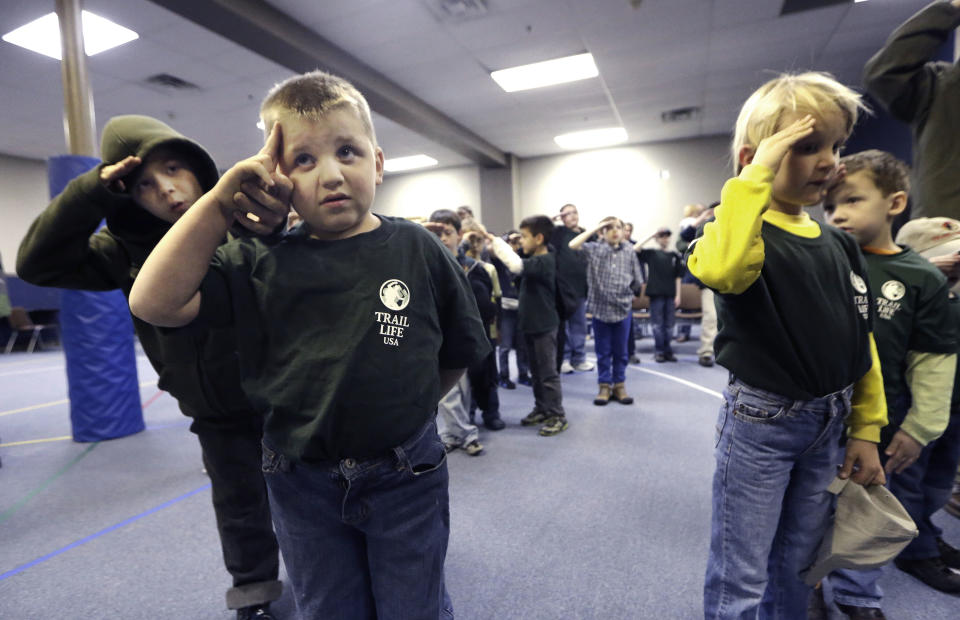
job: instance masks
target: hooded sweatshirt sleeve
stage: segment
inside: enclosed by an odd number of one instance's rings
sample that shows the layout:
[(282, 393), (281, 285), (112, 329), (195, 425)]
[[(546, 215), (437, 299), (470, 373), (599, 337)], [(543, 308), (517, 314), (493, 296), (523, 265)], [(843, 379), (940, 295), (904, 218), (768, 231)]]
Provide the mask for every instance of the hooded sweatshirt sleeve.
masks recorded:
[(31, 225), (19, 248), (16, 267), (19, 278), (36, 285), (89, 290), (108, 290), (120, 288), (129, 271), (129, 261), (123, 258), (124, 252), (113, 236), (106, 232), (96, 233), (101, 221), (116, 209), (133, 207), (128, 199), (109, 190), (99, 182), (100, 166), (72, 180)]

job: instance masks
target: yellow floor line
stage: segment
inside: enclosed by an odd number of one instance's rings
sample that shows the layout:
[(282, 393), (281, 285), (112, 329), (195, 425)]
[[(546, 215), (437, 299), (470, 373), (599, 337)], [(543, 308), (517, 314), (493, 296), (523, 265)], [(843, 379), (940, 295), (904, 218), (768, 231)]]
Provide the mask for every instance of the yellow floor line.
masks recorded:
[(67, 440), (71, 440), (73, 436), (59, 436), (61, 437), (56, 437), (21, 441), (5, 443), (0, 443), (0, 447), (6, 447), (30, 444), (50, 442)]
[[(62, 400), (54, 401), (6, 411), (0, 412), (0, 417), (22, 412), (69, 403), (69, 399), (64, 399)], [(157, 381), (149, 381), (145, 382), (141, 382), (138, 386), (142, 387), (156, 385)]]

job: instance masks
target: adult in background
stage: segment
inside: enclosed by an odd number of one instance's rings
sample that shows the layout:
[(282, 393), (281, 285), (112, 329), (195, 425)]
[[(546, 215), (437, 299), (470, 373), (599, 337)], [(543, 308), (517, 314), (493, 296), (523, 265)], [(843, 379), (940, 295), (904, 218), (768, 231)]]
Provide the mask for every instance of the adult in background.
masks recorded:
[[(702, 319), (700, 331), (700, 345), (697, 350), (698, 362), (701, 366), (710, 367), (715, 364), (714, 349), (714, 343), (717, 333), (717, 316), (713, 291), (686, 271), (687, 275), (700, 289)], [(693, 219), (682, 219), (676, 247), (684, 258), (684, 265), (686, 265), (686, 256), (693, 240), (703, 234), (703, 227), (706, 223), (715, 219), (714, 210), (720, 202), (714, 202)]]
[(584, 372), (593, 370), (594, 364), (585, 359), (585, 343), (587, 331), (586, 314), (587, 282), (587, 262), (585, 256), (569, 248), (569, 242), (585, 230), (579, 226), (579, 214), (575, 205), (567, 203), (563, 206), (555, 220), (559, 220), (563, 225), (554, 227), (551, 243), (556, 251), (557, 278), (565, 280), (578, 295), (578, 303), (575, 311), (558, 332), (558, 352), (557, 359), (560, 363), (559, 369), (561, 373)]

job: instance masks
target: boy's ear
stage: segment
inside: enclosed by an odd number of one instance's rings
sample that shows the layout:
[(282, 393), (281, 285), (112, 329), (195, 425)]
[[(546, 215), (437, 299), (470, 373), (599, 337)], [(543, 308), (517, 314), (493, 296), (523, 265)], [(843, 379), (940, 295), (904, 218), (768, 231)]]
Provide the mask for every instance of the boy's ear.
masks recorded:
[(384, 153), (380, 147), (375, 147), (376, 175), (376, 185), (380, 185), (383, 181), (384, 165)]
[(743, 145), (738, 154), (738, 162), (740, 169), (744, 168), (751, 163), (755, 155), (756, 151), (755, 147), (747, 145)]
[(889, 212), (888, 212), (890, 216), (897, 216), (904, 212), (908, 204), (908, 196), (906, 192), (902, 191), (898, 191), (890, 195), (891, 205)]

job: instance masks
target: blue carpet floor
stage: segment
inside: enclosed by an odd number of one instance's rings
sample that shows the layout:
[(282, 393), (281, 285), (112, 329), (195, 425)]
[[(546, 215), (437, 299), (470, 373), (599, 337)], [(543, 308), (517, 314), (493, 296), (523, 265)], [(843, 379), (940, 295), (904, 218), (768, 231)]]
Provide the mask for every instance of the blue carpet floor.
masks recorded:
[[(722, 369), (697, 366), (694, 343), (679, 344), (680, 363), (653, 364), (647, 340), (638, 341), (643, 364), (629, 368), (627, 386), (638, 401), (632, 406), (593, 407), (596, 373), (563, 375), (564, 403), (572, 426), (558, 437), (544, 438), (518, 423), (532, 406), (531, 389), (501, 390), (502, 413), (509, 427), (499, 433), (481, 432), (486, 452), (477, 458), (458, 450), (450, 455), (452, 529), (446, 576), (458, 619), (680, 619), (701, 617), (701, 588), (708, 543), (714, 421), (726, 375)], [(0, 618), (228, 619), (222, 596), (230, 582), (222, 565), (208, 486), (201, 464), (199, 446), (170, 396), (157, 392), (155, 375), (141, 355), (138, 363), (147, 432), (94, 445), (71, 442), (63, 360), (59, 351), (0, 357)], [(884, 578), (887, 617), (904, 620), (960, 617), (960, 600), (933, 591), (893, 569)], [(960, 521), (942, 513), (936, 516), (948, 539), (960, 544)], [(292, 601), (288, 592), (273, 606), (279, 618), (294, 618)]]

